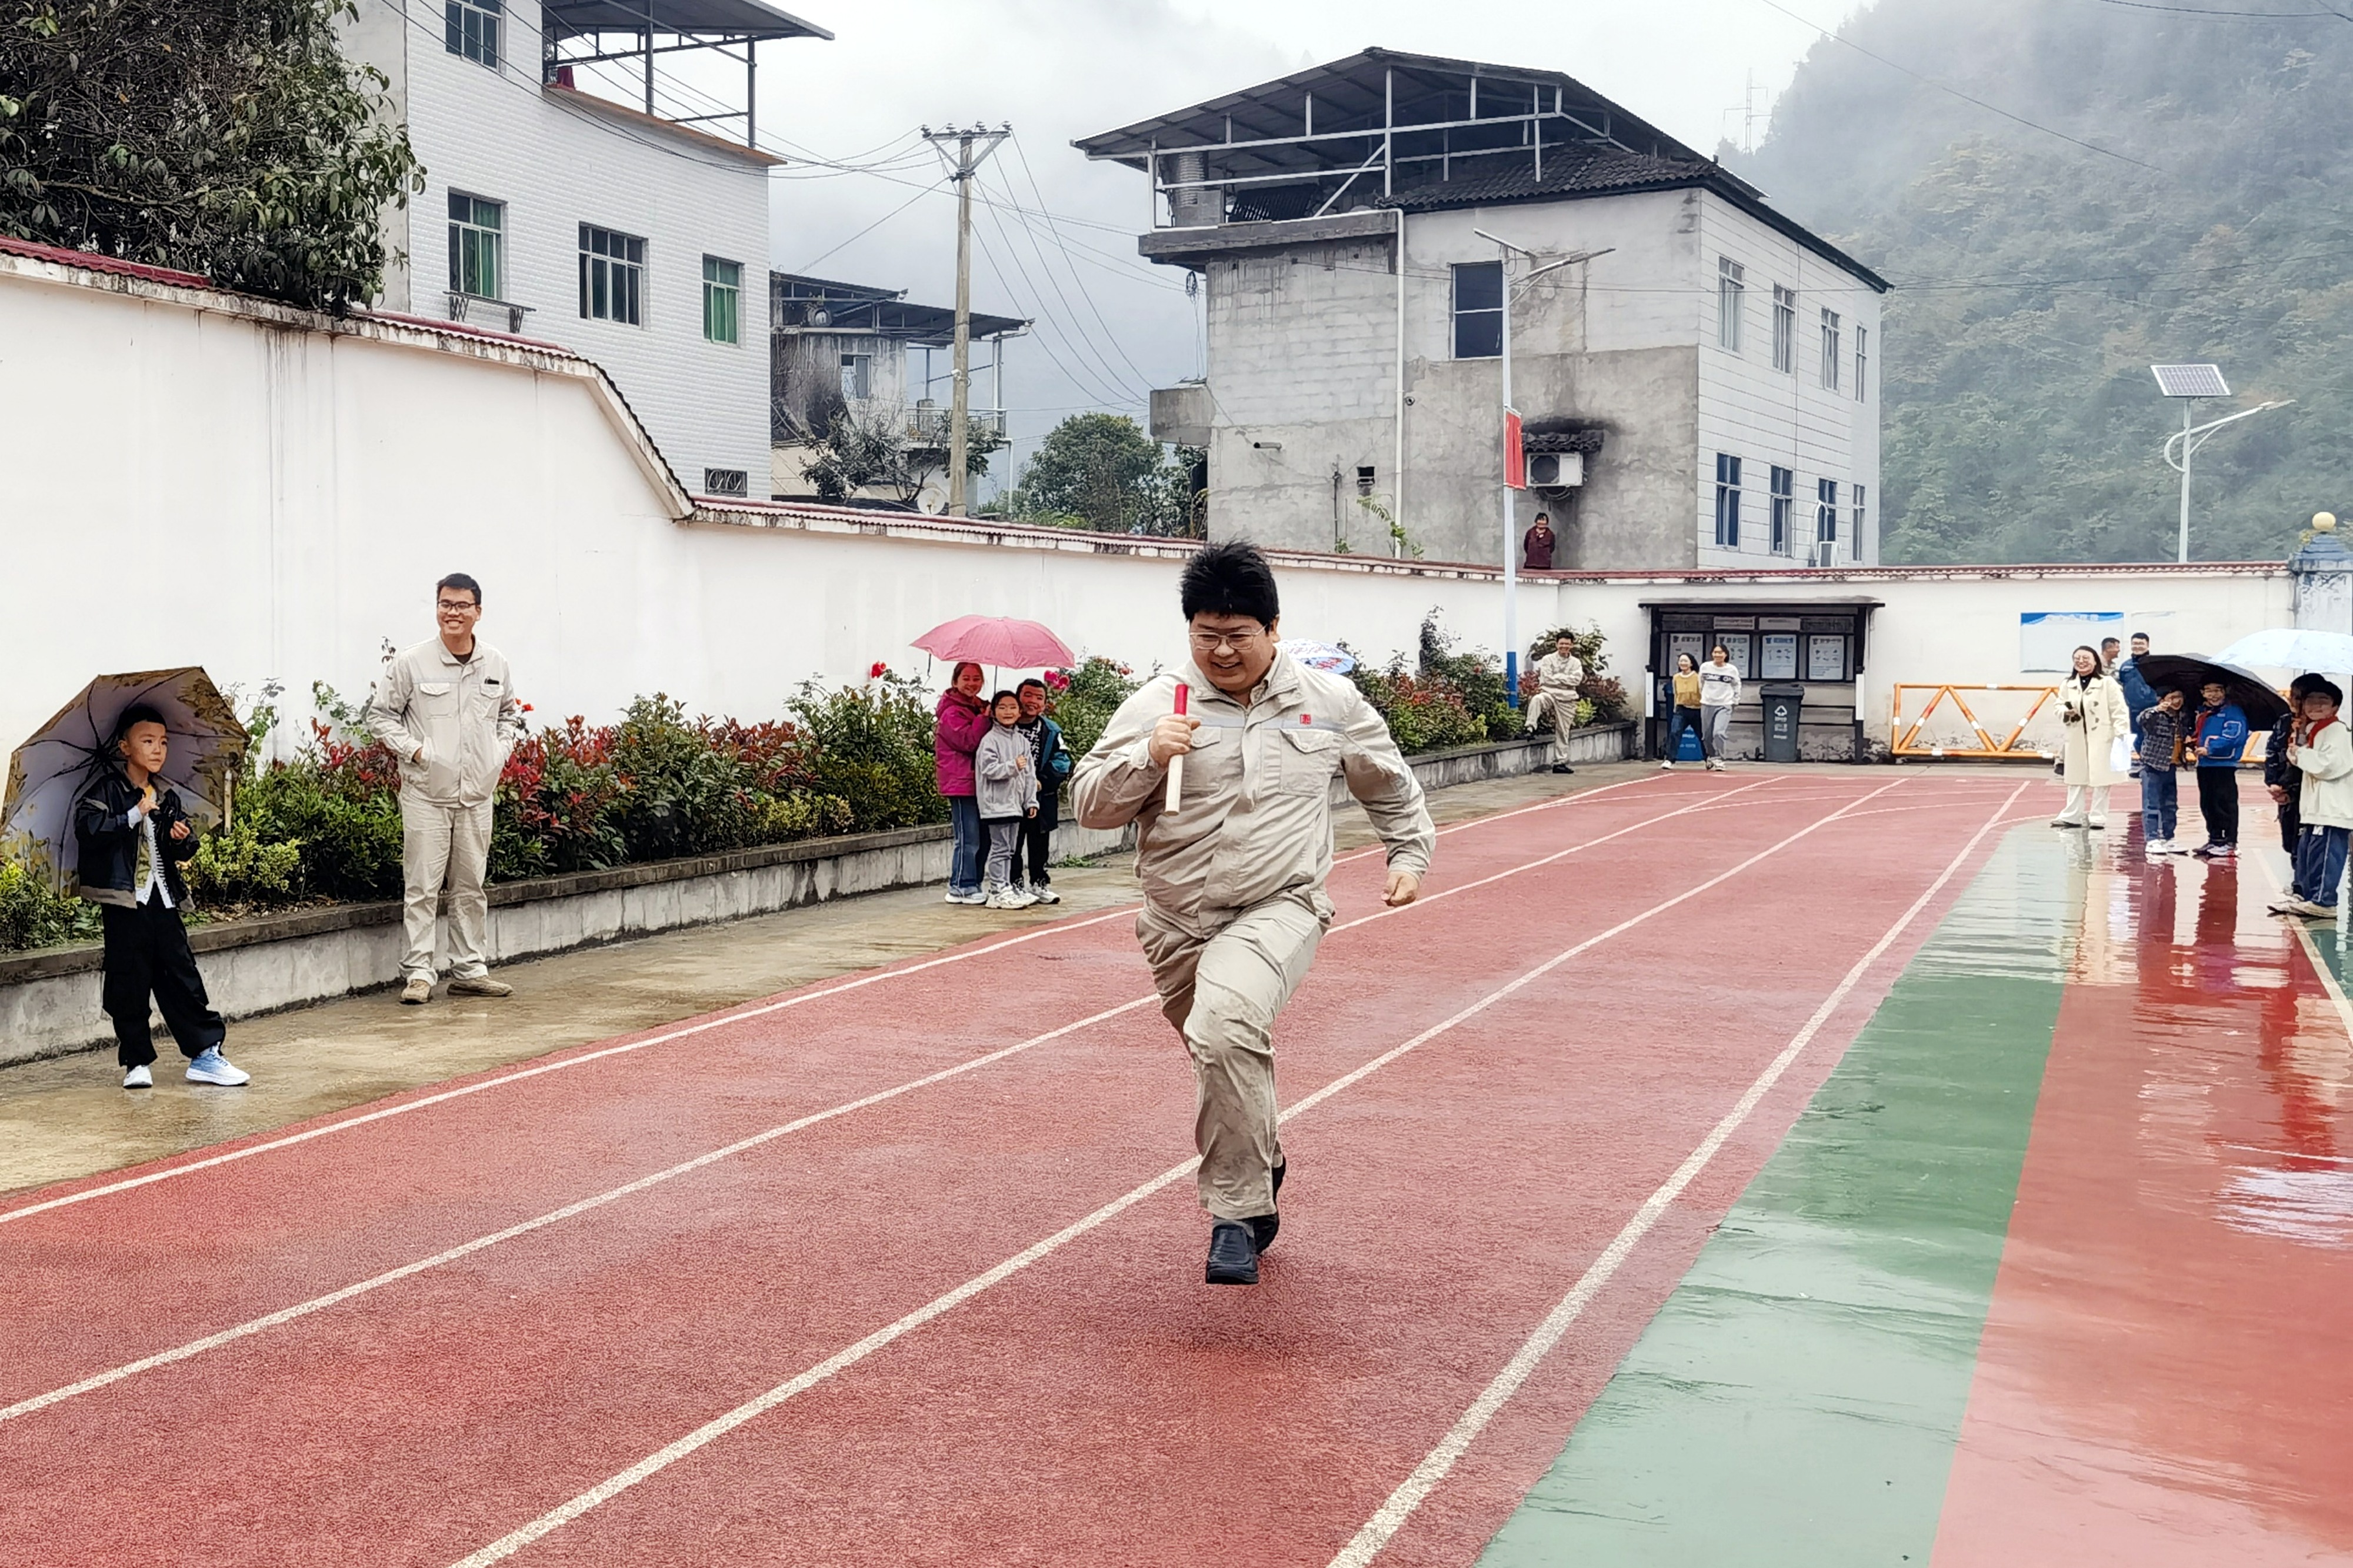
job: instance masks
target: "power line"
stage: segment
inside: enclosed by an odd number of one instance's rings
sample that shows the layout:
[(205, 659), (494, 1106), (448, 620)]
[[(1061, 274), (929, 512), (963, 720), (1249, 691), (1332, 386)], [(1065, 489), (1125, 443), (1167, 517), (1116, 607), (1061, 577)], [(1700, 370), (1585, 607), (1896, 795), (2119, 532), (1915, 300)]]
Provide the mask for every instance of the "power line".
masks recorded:
[(1041, 310), (1028, 306), (1005, 274), (985, 234), (976, 229), (975, 236), (982, 253), (999, 286), (1023, 313), (1030, 318), (1040, 329), (1035, 340), (1043, 353), (1070, 384), (1096, 400), (1099, 406), (1134, 407), (1135, 399), (1108, 392), (1075, 353), (1072, 357), (1080, 362), (1076, 370), (1055, 351), (1054, 341), (1044, 329), (1051, 327), (1055, 334), (1062, 338), (1065, 349), (1071, 348), (1066, 329)]
[(819, 264), (888, 222), (941, 187), (941, 182), (936, 183), (919, 190), (904, 202), (797, 269), (800, 273), (808, 274)]
[[(1049, 219), (1046, 226), (1062, 255), (1065, 268), (1107, 340), (1123, 361), (1145, 386), (1149, 387), (1153, 379), (1127, 353), (1117, 334), (1110, 326), (1089, 291), (1059, 233)], [(1042, 208), (1044, 199), (1016, 135), (1013, 140), (1018, 156)], [(1031, 226), (1024, 220), (1023, 226), (1027, 231)], [(1035, 236), (1032, 231), (1030, 237), (1034, 247)], [(1040, 251), (1041, 265), (1045, 260)]]
[[(1073, 346), (1082, 343), (1103, 370), (1105, 384), (1118, 387), (1131, 395), (1135, 395), (1136, 388), (1126, 383), (1111, 361), (1093, 342), (1040, 249), (1037, 253), (1048, 284), (1053, 290), (1068, 321), (1056, 323)], [(1016, 268), (1031, 286), (1042, 306), (1044, 300), (1021, 260), (1001, 216), (992, 207), (989, 216), (1008, 247), (1008, 253)], [(1078, 329), (1074, 337), (1071, 331), (1072, 325)], [(1036, 245), (1034, 236), (1029, 236), (1034, 249)], [(1037, 313), (1041, 319), (1046, 314), (1042, 310)]]
[(1773, 0), (1758, 0), (1762, 4), (1800, 24), (1814, 28), (1821, 37), (1835, 41), (1908, 77), (2011, 121), (2099, 154), (2170, 177), (2170, 172), (2138, 159), (2097, 145), (2030, 120), (1905, 67), (1812, 21)]
[(2298, 20), (2332, 17), (2353, 24), (2353, 16), (2324, 6), (2310, 11), (2299, 12), (2248, 11), (2157, 4), (2150, 0), (2099, 0), (2104, 4), (2135, 9), (2197, 16), (2280, 20)]

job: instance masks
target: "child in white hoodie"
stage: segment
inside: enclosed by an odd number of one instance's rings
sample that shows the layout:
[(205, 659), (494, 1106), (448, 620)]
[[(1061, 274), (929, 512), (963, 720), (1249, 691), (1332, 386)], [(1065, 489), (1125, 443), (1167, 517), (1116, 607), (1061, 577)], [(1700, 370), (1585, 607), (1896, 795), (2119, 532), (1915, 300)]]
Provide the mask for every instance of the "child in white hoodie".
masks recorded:
[(1039, 783), (1032, 766), (1030, 743), (1018, 728), (1022, 716), (1018, 693), (1000, 689), (991, 700), (992, 722), (975, 752), (976, 805), (987, 844), (986, 902), (994, 909), (1020, 909), (1039, 900), (1012, 886), (1011, 871), (1022, 822), (1038, 812)]
[(2302, 739), (2289, 745), (2288, 762), (2303, 772), (2299, 831), (2296, 842), (2297, 881), (2308, 896), (2289, 903), (2284, 912), (2313, 918), (2337, 918), (2339, 888), (2346, 871), (2348, 842), (2353, 842), (2353, 740), (2338, 715), (2343, 692), (2332, 682), (2308, 677), (2303, 705)]

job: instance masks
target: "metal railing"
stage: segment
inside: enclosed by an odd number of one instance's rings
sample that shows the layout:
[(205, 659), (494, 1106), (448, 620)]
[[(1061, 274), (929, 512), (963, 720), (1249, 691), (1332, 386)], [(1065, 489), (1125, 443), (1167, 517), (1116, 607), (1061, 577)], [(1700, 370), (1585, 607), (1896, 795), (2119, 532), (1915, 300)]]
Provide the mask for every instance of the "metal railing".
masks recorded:
[[(1892, 755), (1928, 759), (2049, 762), (2058, 754), (2056, 735), (2045, 740), (2028, 740), (2027, 731), (2055, 701), (2061, 689), (2056, 685), (2003, 684), (1898, 684), (1893, 688), (1890, 733)], [(1963, 694), (2032, 694), (2024, 714), (2000, 737), (1980, 718)], [(1947, 705), (1979, 744), (1947, 744), (1924, 735), (1930, 719)], [(2260, 763), (2268, 750), (2268, 733), (2252, 731), (2239, 759), (2242, 765)], [(1925, 703), (1908, 721), (1905, 716), (1906, 694), (1930, 693)]]
[[(908, 413), (907, 432), (910, 438), (918, 442), (944, 445), (951, 438), (951, 408), (920, 404)], [(1007, 432), (1007, 416), (1003, 410), (974, 409), (966, 413), (966, 426), (969, 433), (987, 433), (1002, 437)]]

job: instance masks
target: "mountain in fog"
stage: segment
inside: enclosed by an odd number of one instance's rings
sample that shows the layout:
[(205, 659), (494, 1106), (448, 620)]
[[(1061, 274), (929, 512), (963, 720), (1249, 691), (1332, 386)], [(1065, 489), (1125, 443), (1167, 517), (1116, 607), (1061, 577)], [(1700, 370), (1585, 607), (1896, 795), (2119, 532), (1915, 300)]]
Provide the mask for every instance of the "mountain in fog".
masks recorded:
[(1754, 154), (1722, 153), (1785, 210), (1841, 243), (1894, 281), (1884, 325), (1884, 555), (1891, 563), (2172, 559), (2179, 481), (2158, 453), (2181, 408), (2160, 398), (2147, 366), (2169, 360), (2219, 363), (2237, 398), (2200, 406), (2200, 420), (2276, 397), (2298, 400), (2219, 434), (2196, 461), (2191, 552), (2200, 559), (2279, 558), (2315, 510), (2353, 512), (2353, 4), (2344, 0), (2174, 0), (2195, 12), (2118, 0), (1878, 0), (1805, 59)]

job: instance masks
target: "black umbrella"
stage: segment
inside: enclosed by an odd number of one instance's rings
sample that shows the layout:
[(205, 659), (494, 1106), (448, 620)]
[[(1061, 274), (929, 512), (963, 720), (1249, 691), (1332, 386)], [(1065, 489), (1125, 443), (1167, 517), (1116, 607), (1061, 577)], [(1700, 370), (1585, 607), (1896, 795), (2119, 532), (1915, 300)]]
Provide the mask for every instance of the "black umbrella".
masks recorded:
[(2252, 728), (2267, 730), (2290, 712), (2285, 700), (2265, 680), (2243, 668), (2194, 655), (2145, 655), (2135, 660), (2136, 668), (2155, 690), (2179, 689), (2185, 693), (2193, 710), (2199, 704), (2201, 686), (2218, 682), (2224, 687), (2228, 700), (2240, 706)]

